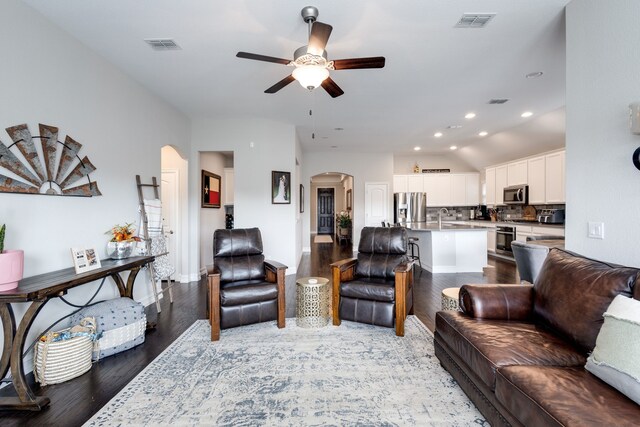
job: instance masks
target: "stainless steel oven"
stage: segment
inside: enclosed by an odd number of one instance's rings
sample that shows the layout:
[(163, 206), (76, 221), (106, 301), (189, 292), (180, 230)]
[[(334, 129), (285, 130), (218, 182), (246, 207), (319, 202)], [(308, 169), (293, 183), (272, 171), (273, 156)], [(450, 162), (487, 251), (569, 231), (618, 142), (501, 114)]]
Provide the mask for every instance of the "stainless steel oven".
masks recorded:
[(511, 246), (511, 242), (516, 239), (516, 228), (507, 226), (500, 226), (496, 228), (496, 253), (504, 255), (513, 256), (513, 254)]

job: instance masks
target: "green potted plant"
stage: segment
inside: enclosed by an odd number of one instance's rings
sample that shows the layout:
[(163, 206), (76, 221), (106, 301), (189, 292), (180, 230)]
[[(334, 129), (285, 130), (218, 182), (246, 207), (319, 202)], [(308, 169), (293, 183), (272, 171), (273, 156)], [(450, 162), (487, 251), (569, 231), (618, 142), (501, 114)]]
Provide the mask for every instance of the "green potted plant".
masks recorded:
[(349, 213), (345, 211), (341, 211), (337, 216), (337, 220), (339, 229), (339, 233), (342, 235), (348, 235), (352, 224), (352, 220), (349, 215)]
[(4, 250), (4, 242), (6, 229), (6, 225), (4, 223), (0, 228), (0, 291), (5, 291), (14, 289), (18, 287), (19, 283), (23, 276), (24, 270), (24, 252), (21, 250)]

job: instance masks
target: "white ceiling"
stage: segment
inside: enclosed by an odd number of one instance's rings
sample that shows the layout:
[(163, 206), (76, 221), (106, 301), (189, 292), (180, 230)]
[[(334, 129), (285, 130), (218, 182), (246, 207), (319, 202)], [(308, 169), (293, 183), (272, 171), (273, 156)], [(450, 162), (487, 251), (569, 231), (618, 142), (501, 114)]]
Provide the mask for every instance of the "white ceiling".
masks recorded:
[[(448, 153), (450, 145), (458, 145), (457, 156), (477, 167), (564, 146), (565, 60), (564, 9), (569, 0), (351, 0), (341, 2), (326, 0), (180, 0), (23, 0), (95, 51), (192, 118), (234, 115), (259, 116), (295, 125), (305, 151), (389, 151), (406, 155), (419, 145), (427, 153)], [(291, 69), (282, 65), (236, 58), (238, 50), (283, 58), (292, 58), (294, 49), (306, 44), (307, 27), (300, 17), (301, 8), (310, 4), (319, 8), (319, 20), (334, 26), (327, 48), (329, 59), (375, 56), (386, 56), (385, 69), (332, 71), (331, 76), (346, 94), (333, 100), (322, 88), (310, 93), (295, 82), (273, 95), (262, 92), (289, 74)], [(463, 13), (493, 13), (497, 14), (482, 30), (453, 28)], [(161, 52), (152, 50), (143, 40), (150, 38), (173, 38), (183, 50)], [(505, 105), (487, 105), (491, 98), (509, 98)], [(545, 72), (540, 78), (528, 79), (524, 75), (537, 71)], [(519, 117), (525, 110), (535, 113), (530, 119)], [(476, 136), (481, 129), (490, 132), (484, 139)], [(470, 111), (478, 115), (470, 121), (463, 116)], [(446, 130), (448, 125), (464, 125), (460, 130)], [(436, 131), (444, 132), (443, 138), (433, 138)]]

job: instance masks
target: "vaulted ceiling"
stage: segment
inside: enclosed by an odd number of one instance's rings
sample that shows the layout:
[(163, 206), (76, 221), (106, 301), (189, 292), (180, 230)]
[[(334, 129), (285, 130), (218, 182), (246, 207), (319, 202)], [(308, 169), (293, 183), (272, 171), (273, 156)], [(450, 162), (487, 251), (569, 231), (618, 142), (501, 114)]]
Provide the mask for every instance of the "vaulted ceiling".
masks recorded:
[[(295, 125), (305, 151), (387, 151), (407, 155), (418, 145), (423, 153), (444, 153), (457, 146), (456, 155), (477, 167), (564, 146), (565, 62), (564, 7), (570, 0), (352, 0), (340, 2), (327, 0), (236, 0), (232, 1), (212, 0), (23, 0), (76, 38), (193, 119), (228, 115), (257, 116)], [(307, 26), (299, 15), (302, 8), (310, 4), (319, 8), (319, 20), (334, 27), (326, 49), (330, 59), (385, 56), (387, 65), (382, 69), (346, 70), (331, 71), (331, 77), (346, 93), (334, 100), (322, 88), (310, 92), (295, 82), (273, 95), (263, 91), (291, 73), (291, 68), (282, 65), (236, 58), (238, 50), (292, 60), (294, 51), (307, 43)], [(495, 14), (484, 28), (459, 28), (455, 26), (464, 14)], [(181, 50), (153, 51), (144, 39), (173, 38)], [(505, 104), (488, 104), (490, 99), (509, 99)], [(533, 72), (543, 72), (540, 77), (526, 78)], [(532, 117), (520, 117), (525, 110), (533, 113)], [(464, 119), (469, 112), (477, 114), (473, 119)], [(489, 135), (480, 138), (479, 131), (486, 131)]]

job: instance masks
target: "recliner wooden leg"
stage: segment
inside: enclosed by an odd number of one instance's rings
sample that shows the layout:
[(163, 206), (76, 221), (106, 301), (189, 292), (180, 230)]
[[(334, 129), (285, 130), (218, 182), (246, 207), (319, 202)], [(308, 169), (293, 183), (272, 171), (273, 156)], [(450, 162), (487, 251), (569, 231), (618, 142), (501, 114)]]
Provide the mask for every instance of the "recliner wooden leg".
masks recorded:
[(219, 275), (217, 286), (214, 282), (216, 279), (212, 276), (208, 276), (208, 289), (209, 299), (207, 302), (209, 305), (209, 318), (211, 326), (211, 341), (218, 341), (220, 338), (220, 328), (219, 285)]

